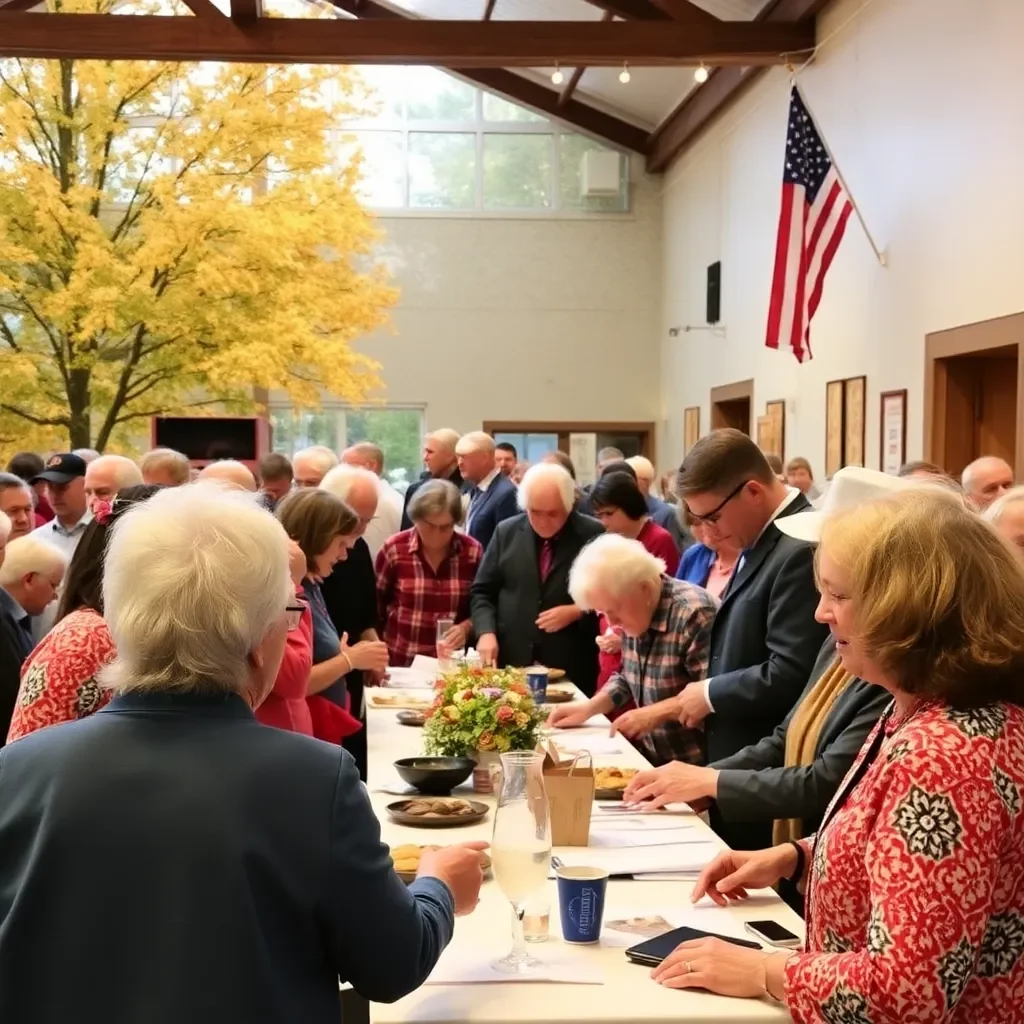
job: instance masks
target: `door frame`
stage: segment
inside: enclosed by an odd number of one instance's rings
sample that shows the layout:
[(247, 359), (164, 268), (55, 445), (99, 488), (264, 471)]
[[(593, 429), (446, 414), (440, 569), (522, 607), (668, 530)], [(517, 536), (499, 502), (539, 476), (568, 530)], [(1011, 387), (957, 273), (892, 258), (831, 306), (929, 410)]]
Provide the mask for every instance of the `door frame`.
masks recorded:
[(1018, 359), (1015, 458), (1014, 472), (1017, 479), (1024, 475), (1024, 312), (926, 334), (925, 339), (925, 364), (923, 426), (923, 459), (942, 465), (946, 453), (945, 414), (947, 375), (944, 360), (953, 357), (970, 355), (987, 350), (1016, 346)]
[(723, 385), (711, 387), (709, 395), (710, 407), (710, 428), (715, 430), (715, 408), (718, 403), (734, 401), (745, 399), (749, 402), (749, 415), (748, 419), (750, 426), (749, 436), (753, 437), (756, 425), (756, 419), (754, 415), (754, 379), (751, 378)]

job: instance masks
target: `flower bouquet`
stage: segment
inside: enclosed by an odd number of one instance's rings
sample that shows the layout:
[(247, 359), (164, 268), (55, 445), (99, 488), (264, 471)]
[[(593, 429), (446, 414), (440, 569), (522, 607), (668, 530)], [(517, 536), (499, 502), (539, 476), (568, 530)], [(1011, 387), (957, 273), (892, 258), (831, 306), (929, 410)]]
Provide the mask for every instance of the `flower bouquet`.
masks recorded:
[[(426, 752), (446, 756), (475, 757), (483, 768), (500, 754), (511, 750), (533, 750), (537, 742), (539, 728), (547, 714), (534, 702), (520, 670), (463, 667), (442, 677), (436, 685), (435, 699), (428, 712), (424, 730)], [(474, 782), (479, 788), (482, 782), (475, 777)]]

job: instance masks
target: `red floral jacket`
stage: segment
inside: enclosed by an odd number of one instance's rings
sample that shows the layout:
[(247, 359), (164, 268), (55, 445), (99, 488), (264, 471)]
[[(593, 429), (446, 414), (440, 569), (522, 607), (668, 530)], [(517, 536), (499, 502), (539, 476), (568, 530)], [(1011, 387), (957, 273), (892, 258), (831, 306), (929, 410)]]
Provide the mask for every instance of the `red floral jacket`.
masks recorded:
[[(795, 1022), (833, 1024), (1011, 1024), (1024, 1021), (1024, 708), (997, 703), (965, 713), (943, 704), (929, 703), (902, 722), (883, 719), (867, 741), (815, 843), (807, 898), (807, 952), (794, 955), (786, 965), (786, 1000)], [(887, 730), (878, 754), (843, 800), (880, 728)]]

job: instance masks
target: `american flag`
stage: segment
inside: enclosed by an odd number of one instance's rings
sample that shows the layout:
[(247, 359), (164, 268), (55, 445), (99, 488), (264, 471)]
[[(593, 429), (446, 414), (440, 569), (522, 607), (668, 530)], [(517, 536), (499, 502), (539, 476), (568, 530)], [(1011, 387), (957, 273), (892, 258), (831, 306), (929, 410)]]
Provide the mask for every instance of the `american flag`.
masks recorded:
[(789, 344), (799, 362), (810, 358), (810, 323), (820, 302), (825, 277), (840, 243), (853, 207), (798, 89), (794, 86), (791, 94), (781, 206), (766, 344), (776, 350), (781, 344)]

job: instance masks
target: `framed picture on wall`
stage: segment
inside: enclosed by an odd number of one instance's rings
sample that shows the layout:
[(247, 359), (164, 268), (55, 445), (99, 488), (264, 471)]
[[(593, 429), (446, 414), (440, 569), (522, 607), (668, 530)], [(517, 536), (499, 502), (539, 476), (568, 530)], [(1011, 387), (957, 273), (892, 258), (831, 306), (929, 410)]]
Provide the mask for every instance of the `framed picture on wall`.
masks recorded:
[(700, 406), (688, 407), (684, 409), (684, 456), (688, 453), (700, 438)]
[(844, 453), (843, 464), (863, 467), (865, 463), (866, 380), (864, 376), (845, 379), (844, 384)]
[(907, 389), (882, 392), (880, 398), (880, 467), (883, 472), (895, 475), (906, 460), (906, 433)]
[(774, 452), (784, 461), (785, 457), (785, 400), (780, 400), (766, 402), (766, 415), (772, 418), (774, 426), (774, 434), (777, 447)]
[(826, 443), (825, 474), (828, 479), (843, 466), (844, 444), (844, 415), (845, 393), (843, 380), (836, 380), (826, 383)]

